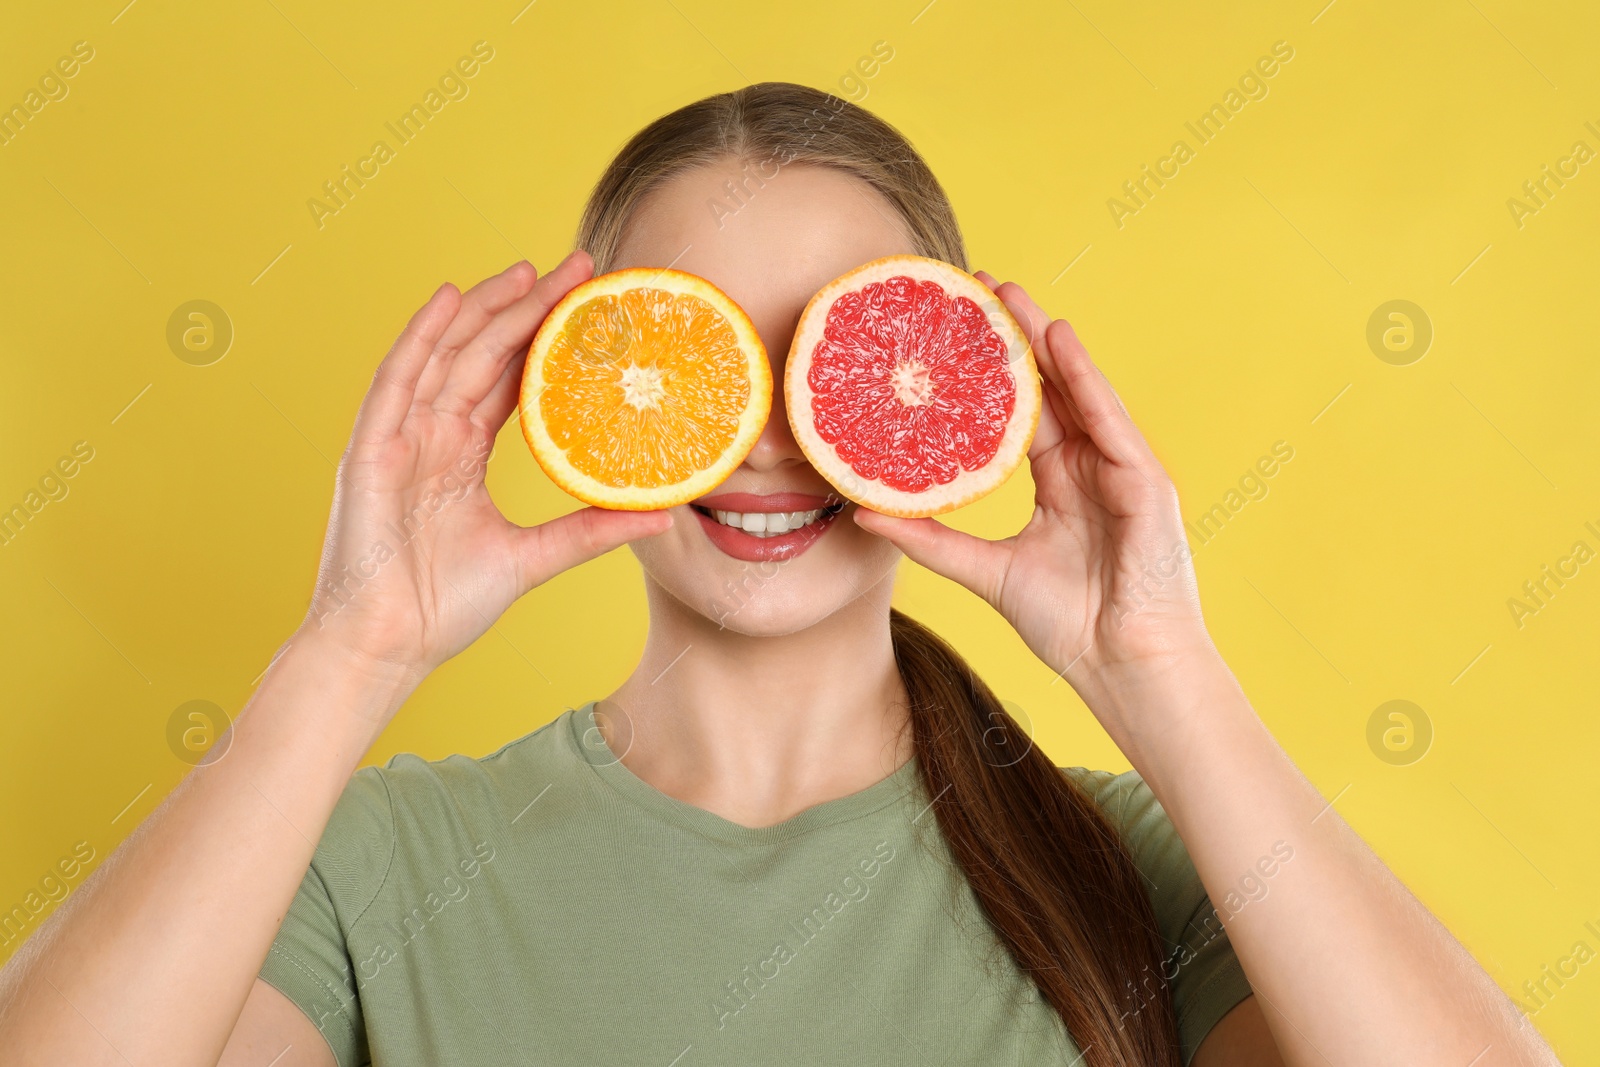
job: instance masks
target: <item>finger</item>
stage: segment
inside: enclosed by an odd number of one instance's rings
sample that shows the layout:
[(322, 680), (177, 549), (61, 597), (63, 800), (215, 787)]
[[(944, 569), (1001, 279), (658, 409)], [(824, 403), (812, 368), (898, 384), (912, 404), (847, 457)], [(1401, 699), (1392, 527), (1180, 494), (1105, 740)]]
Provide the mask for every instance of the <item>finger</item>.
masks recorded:
[(994, 290), (1021, 327), (1030, 346), (1036, 349), (1045, 344), (1045, 335), (1050, 319), (1028, 296), (1021, 286), (1014, 282), (1007, 282), (994, 286)]
[(451, 366), (450, 372), (439, 394), (432, 402), (436, 410), (446, 414), (468, 415), (481, 402), (500, 377), (508, 362), (527, 349), (535, 332), (549, 312), (570, 290), (593, 275), (593, 260), (581, 249), (571, 253), (555, 268), (537, 281), (525, 295), (494, 315), (464, 347)]
[(418, 383), (440, 338), (448, 328), (460, 305), (461, 295), (454, 285), (447, 282), (439, 287), (424, 306), (415, 313), (375, 372), (372, 384), (357, 416), (355, 436), (371, 440), (387, 438), (396, 431), (410, 410)]
[[(998, 283), (986, 272), (979, 273), (1002, 302), (1021, 328), (1039, 369), (1046, 410), (1055, 416), (1054, 424), (1062, 430), (1062, 439), (1082, 435), (1065, 399), (1065, 386), (1056, 371), (1048, 343), (1047, 330), (1050, 320), (1016, 283)], [(1030, 447), (1030, 457), (1035, 450)]]
[[(1034, 351), (1045, 380), (1055, 386), (1052, 402), (1057, 404), (1057, 414), (1069, 434), (1075, 425), (1105, 456), (1124, 466), (1140, 468), (1154, 456), (1106, 377), (1090, 358), (1069, 323), (1064, 320), (1051, 321), (1019, 284), (1007, 281), (997, 292), (1010, 308), (1026, 318), (1030, 329), (1039, 333), (1041, 342)], [(1104, 405), (1108, 400), (1117, 418), (1108, 420)]]
[(1153, 453), (1143, 435), (1137, 428), (1106, 377), (1093, 362), (1070, 324), (1064, 320), (1058, 320), (1049, 327), (1048, 335), (1052, 352), (1060, 374), (1066, 383), (1066, 394), (1081, 417), (1081, 424), (1104, 455), (1121, 464), (1141, 469), (1155, 462)]
[[(1041, 407), (1038, 424), (1027, 454), (1030, 461), (1036, 460), (1069, 438), (1069, 430), (1063, 425), (1062, 400), (1054, 385), (1047, 381), (1040, 384), (1046, 401)], [(1072, 435), (1082, 435), (1076, 426), (1072, 426)]]
[(1048, 315), (1034, 303), (1023, 288), (1015, 282), (1007, 282), (996, 287), (996, 293), (1020, 324), (1040, 366), (1042, 376), (1053, 381), (1065, 394), (1065, 383), (1061, 378), (1049, 347), (1048, 330), (1051, 321)]
[[(1037, 304), (1020, 284), (1013, 282), (1006, 282), (996, 292), (1006, 304), (1025, 321), (1030, 340), (1037, 343), (1043, 349), (1045, 372), (1055, 383), (1064, 396), (1070, 398), (1071, 394), (1061, 363), (1061, 359), (1050, 341), (1049, 329), (1053, 320)], [(1121, 404), (1119, 397), (1116, 403)]]
[(932, 518), (907, 519), (887, 515), (862, 507), (853, 508), (856, 525), (889, 541), (915, 562), (963, 586), (991, 604), (995, 603), (1011, 553), (1009, 543), (993, 542), (949, 527)]
[(464, 295), (462, 309), (441, 340), (441, 347), (449, 351), (457, 351), (482, 329), (493, 316), (527, 293), (539, 276), (537, 269), (525, 259), (513, 264), (505, 270), (480, 282)]
[(1049, 317), (1033, 303), (1016, 283), (997, 284), (991, 275), (980, 271), (977, 276), (993, 289), (1021, 328), (1028, 339), (1043, 380), (1041, 389), (1045, 403), (1041, 412), (1040, 425), (1028, 452), (1031, 459), (1069, 438), (1086, 437), (1086, 433), (1078, 423), (1065, 396), (1065, 384), (1058, 372), (1050, 350), (1048, 338)]
[(1046, 332), (1050, 319), (1028, 296), (1021, 286), (1015, 283), (1000, 283), (988, 272), (980, 270), (974, 275), (1000, 299), (1020, 327), (1028, 344), (1035, 351), (1036, 361), (1041, 356), (1039, 349), (1046, 346)]
[(521, 529), (517, 536), (522, 593), (532, 589), (560, 573), (634, 540), (663, 532), (673, 524), (673, 518), (669, 511), (615, 511), (587, 505), (579, 510), (530, 528)]
[(433, 357), (418, 384), (416, 400), (420, 403), (431, 404), (448, 378), (452, 364), (461, 350), (495, 315), (528, 292), (538, 277), (538, 271), (525, 260), (520, 260), (504, 271), (481, 281), (464, 294), (460, 309), (438, 344)]
[(494, 435), (505, 424), (511, 412), (517, 405), (520, 396), (526, 353), (520, 352), (508, 362), (499, 379), (484, 398), (473, 410), (470, 416), (472, 423), (482, 430)]

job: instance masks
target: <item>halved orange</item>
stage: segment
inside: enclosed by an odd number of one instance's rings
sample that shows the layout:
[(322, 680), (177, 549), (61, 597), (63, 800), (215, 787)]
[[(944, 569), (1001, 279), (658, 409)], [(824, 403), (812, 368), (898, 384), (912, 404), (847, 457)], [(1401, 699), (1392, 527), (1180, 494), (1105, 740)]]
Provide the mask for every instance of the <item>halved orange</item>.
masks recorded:
[(530, 346), (521, 386), (520, 426), (537, 461), (554, 483), (581, 501), (614, 510), (656, 510), (688, 502), (720, 484), (752, 450), (770, 412), (773, 383), (766, 350), (748, 316), (722, 290), (698, 276), (672, 269), (632, 268), (600, 275), (576, 287), (548, 314)]

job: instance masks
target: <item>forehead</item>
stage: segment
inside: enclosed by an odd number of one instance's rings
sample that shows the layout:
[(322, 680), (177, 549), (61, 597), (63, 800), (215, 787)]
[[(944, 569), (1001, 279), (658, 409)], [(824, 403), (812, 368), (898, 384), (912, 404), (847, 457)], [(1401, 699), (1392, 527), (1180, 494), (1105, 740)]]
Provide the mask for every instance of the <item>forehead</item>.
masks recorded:
[(795, 324), (807, 300), (831, 280), (871, 259), (917, 251), (892, 204), (865, 181), (830, 167), (795, 164), (761, 167), (730, 159), (680, 174), (645, 199), (630, 221), (611, 269), (670, 266), (704, 277), (727, 293), (751, 318), (770, 353), (784, 355)]

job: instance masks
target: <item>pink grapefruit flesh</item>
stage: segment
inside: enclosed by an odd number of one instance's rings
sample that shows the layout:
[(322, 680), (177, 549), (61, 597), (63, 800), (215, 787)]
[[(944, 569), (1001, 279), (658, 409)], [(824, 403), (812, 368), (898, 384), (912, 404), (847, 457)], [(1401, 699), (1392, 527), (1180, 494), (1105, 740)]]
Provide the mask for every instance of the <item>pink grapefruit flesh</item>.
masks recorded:
[(1022, 329), (997, 297), (977, 279), (948, 263), (918, 256), (902, 255), (874, 260), (834, 280), (811, 299), (800, 317), (785, 369), (785, 400), (792, 431), (811, 464), (844, 496), (875, 511), (905, 517), (931, 516), (959, 508), (998, 488), (1022, 462), (1037, 428), (1042, 398), (1034, 358)]

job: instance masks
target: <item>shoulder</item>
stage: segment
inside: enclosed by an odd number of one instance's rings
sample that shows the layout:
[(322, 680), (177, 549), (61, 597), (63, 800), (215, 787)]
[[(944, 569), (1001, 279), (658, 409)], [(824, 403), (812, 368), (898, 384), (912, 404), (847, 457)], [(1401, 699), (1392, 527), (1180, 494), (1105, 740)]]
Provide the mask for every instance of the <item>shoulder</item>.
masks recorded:
[(412, 753), (398, 753), (382, 764), (359, 768), (345, 786), (319, 842), (312, 864), (341, 913), (353, 922), (377, 897), (385, 883), (419, 864), (456, 863), (459, 854), (481, 854), (490, 849), (544, 785), (551, 783), (563, 768), (561, 741), (568, 713), (480, 758), (457, 754), (431, 760)]
[(392, 862), (394, 851), (394, 817), (389, 791), (381, 772), (373, 766), (358, 769), (348, 781), (327, 822), (309, 865), (311, 874), (320, 880), (335, 911), (351, 925), (372, 901)]
[(1251, 994), (1251, 988), (1222, 923), (1184, 843), (1153, 792), (1136, 771), (1116, 772), (1063, 766), (1062, 772), (1088, 792), (1118, 831), (1143, 879), (1167, 952), (1164, 975), (1170, 983), (1186, 1063), (1191, 1058), (1210, 1029), (1235, 1005)]
[(1154, 873), (1165, 873), (1174, 866), (1189, 866), (1187, 853), (1170, 819), (1152, 790), (1136, 769), (1118, 773), (1111, 771), (1072, 766), (1059, 768), (1088, 793), (1121, 834), (1142, 871), (1153, 877)]
[(1117, 773), (1078, 767), (1061, 767), (1061, 771), (1083, 788), (1093, 799), (1119, 833), (1134, 862), (1143, 877), (1164, 936), (1170, 945), (1178, 940), (1198, 909), (1208, 903), (1206, 892), (1187, 849), (1153, 791), (1136, 770)]
[(563, 746), (572, 710), (567, 710), (553, 720), (481, 757), (453, 754), (432, 760), (412, 753), (397, 753), (380, 767), (365, 768), (383, 779), (397, 819), (402, 822), (431, 813), (442, 803), (455, 807), (494, 808), (500, 804), (512, 804), (531, 780), (547, 781), (570, 762), (569, 745)]

